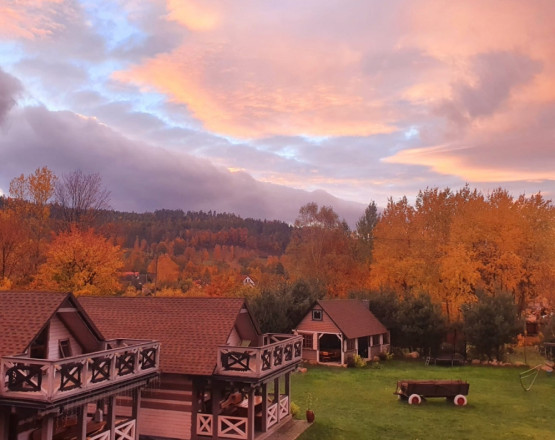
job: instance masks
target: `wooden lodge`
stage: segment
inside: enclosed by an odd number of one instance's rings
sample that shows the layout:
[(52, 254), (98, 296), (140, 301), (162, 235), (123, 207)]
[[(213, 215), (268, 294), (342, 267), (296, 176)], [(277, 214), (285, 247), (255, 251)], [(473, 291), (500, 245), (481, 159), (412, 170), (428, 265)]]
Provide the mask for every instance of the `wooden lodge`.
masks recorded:
[[(0, 439), (5, 440), (138, 440), (137, 422), (140, 406), (140, 390), (159, 375), (159, 343), (151, 339), (106, 339), (73, 295), (47, 292), (14, 292), (0, 291)], [(123, 396), (127, 405), (124, 416), (119, 406)]]
[(264, 439), (290, 420), (291, 389), (290, 374), (302, 360), (302, 337), (294, 335), (261, 334), (244, 300), (235, 298), (159, 298), (155, 297), (119, 298), (82, 297), (79, 301), (103, 333), (110, 337), (121, 335), (130, 338), (152, 338), (161, 342), (160, 366), (161, 376), (159, 386), (142, 391), (138, 430), (144, 439)]
[(356, 353), (364, 359), (371, 359), (383, 352), (388, 352), (390, 347), (390, 334), (383, 324), (375, 317), (369, 309), (367, 302), (356, 300), (321, 300), (315, 302), (299, 324), (294, 332), (303, 338), (303, 359), (309, 362), (330, 364), (345, 365)]

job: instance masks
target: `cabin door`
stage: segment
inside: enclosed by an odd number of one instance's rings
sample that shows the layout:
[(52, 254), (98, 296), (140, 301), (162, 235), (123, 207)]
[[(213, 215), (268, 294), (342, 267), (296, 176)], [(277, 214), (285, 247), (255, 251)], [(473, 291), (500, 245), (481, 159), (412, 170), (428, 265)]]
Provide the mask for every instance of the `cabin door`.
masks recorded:
[(358, 340), (358, 355), (363, 358), (366, 359), (368, 358), (368, 354), (369, 340), (368, 336), (364, 337), (359, 337)]

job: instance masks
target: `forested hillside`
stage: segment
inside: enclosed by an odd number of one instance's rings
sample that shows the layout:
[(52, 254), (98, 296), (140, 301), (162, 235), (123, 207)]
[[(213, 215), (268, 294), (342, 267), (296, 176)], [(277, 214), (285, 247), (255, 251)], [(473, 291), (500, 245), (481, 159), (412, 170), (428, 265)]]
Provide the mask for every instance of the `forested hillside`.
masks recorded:
[(266, 323), (269, 327), (287, 329), (298, 314), (313, 300), (320, 297), (377, 297), (378, 293), (391, 295), (401, 301), (425, 295), (449, 323), (459, 320), (466, 304), (472, 304), (480, 298), (508, 294), (521, 313), (534, 302), (547, 307), (553, 300), (555, 289), (555, 210), (552, 202), (539, 194), (514, 197), (502, 188), (486, 195), (467, 186), (459, 190), (428, 188), (419, 193), (413, 206), (407, 199), (391, 200), (382, 213), (372, 201), (353, 230), (330, 208), (313, 203), (300, 207), (295, 225), (270, 220), (243, 219), (231, 213), (162, 210), (150, 213), (128, 213), (111, 210), (99, 176), (78, 172), (57, 178), (45, 167), (28, 176), (13, 178), (9, 196), (0, 197), (0, 288), (66, 290), (81, 294), (124, 295), (178, 295), (247, 296), (260, 316), (269, 311)]

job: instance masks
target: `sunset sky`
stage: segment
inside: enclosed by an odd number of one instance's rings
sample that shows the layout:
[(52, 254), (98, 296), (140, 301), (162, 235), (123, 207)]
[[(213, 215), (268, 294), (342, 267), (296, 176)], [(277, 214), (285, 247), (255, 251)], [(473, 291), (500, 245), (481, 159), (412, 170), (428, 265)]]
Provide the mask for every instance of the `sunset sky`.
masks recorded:
[(45, 165), (61, 176), (76, 169), (100, 173), (115, 209), (141, 212), (160, 208), (235, 212), (241, 216), (292, 221), (301, 205), (311, 201), (332, 206), (352, 224), (372, 200), (380, 206), (406, 195), (412, 202), (420, 189), (431, 187), (459, 189), (466, 183), (484, 192), (503, 187), (515, 196), (540, 192), (549, 200), (555, 196), (555, 2), (551, 0), (363, 0), (188, 1), (184, 0), (0, 0), (0, 192), (8, 193), (10, 179)]

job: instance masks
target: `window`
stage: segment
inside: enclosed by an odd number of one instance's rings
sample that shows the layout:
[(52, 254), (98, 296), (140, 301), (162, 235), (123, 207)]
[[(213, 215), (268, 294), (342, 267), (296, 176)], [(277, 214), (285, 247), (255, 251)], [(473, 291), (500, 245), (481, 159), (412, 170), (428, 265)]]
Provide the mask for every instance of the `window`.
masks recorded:
[(303, 334), (303, 348), (306, 349), (313, 349), (313, 335), (311, 334)]
[(347, 339), (347, 350), (355, 350), (356, 339)]
[(63, 340), (59, 340), (59, 352), (60, 358), (64, 358), (72, 356), (71, 355), (71, 350), (70, 343), (69, 339), (65, 339)]
[(316, 309), (314, 310), (312, 310), (312, 320), (315, 321), (322, 321), (323, 317), (322, 310)]

